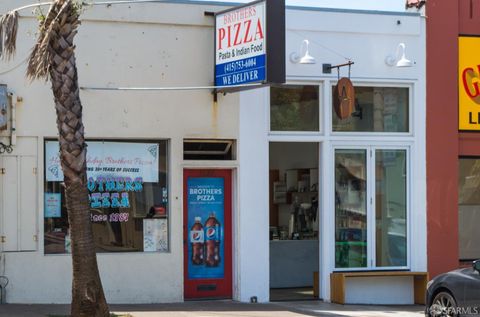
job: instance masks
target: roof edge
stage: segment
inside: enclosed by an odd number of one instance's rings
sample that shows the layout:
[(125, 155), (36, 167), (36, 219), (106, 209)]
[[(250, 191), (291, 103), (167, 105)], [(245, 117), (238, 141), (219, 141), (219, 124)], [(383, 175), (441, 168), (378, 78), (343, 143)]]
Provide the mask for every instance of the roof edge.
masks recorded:
[[(405, 12), (395, 11), (373, 10), (351, 9), (334, 8), (320, 7), (312, 7), (292, 5), (287, 5), (285, 9), (290, 10), (315, 11), (325, 12), (342, 13), (365, 14), (383, 15), (402, 16), (413, 16), (411, 17), (421, 16), (420, 12)], [(226, 6), (230, 7), (244, 5), (247, 3), (237, 2), (208, 1), (192, 0), (162, 0), (158, 2), (161, 3), (187, 4), (206, 5)]]

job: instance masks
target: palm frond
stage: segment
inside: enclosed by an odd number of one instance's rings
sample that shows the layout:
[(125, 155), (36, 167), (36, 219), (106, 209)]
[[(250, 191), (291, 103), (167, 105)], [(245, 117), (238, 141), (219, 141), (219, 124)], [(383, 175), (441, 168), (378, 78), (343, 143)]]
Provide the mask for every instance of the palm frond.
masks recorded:
[(28, 60), (27, 77), (31, 80), (45, 78), (43, 79), (48, 79), (52, 56), (51, 49), (51, 41), (53, 36), (55, 36), (52, 31), (54, 24), (66, 2), (70, 0), (56, 0), (51, 6), (45, 18), (40, 22), (39, 29), (39, 34), (36, 43)]
[(16, 42), (18, 26), (18, 17), (19, 19), (18, 11), (10, 11), (0, 17), (0, 57), (7, 60), (11, 59), (15, 53), (16, 49)]

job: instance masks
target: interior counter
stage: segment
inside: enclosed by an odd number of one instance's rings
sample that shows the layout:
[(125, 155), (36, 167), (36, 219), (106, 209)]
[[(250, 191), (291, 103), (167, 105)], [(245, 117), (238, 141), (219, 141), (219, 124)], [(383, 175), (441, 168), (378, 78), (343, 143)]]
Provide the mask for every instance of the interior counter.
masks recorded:
[(319, 240), (270, 240), (270, 288), (277, 288), (302, 287), (309, 287), (313, 286), (313, 272), (319, 270)]

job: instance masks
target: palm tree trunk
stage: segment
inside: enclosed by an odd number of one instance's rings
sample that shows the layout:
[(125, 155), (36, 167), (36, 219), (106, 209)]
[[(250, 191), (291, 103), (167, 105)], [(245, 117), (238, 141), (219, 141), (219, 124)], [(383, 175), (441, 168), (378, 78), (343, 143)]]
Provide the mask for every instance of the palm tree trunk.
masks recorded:
[(100, 279), (97, 263), (90, 216), (90, 207), (87, 188), (86, 161), (86, 145), (84, 137), (84, 127), (82, 121), (82, 106), (80, 100), (73, 41), (79, 23), (78, 16), (78, 10), (71, 0), (57, 0), (52, 6), (49, 13), (41, 26), (39, 39), (30, 59), (28, 73), (31, 78), (50, 76), (57, 115), (57, 124), (59, 136), (61, 163), (64, 175), (65, 190), (70, 229), (73, 271), (71, 316), (110, 316)]

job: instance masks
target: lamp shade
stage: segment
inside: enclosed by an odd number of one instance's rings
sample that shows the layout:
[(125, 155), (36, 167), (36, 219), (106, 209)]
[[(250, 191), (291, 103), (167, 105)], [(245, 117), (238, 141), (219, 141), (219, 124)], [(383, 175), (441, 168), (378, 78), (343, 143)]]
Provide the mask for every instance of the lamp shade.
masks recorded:
[(406, 47), (405, 43), (399, 43), (397, 47), (396, 54), (395, 56), (391, 55), (387, 56), (385, 60), (385, 63), (390, 66), (403, 67), (412, 67), (414, 63), (410, 60), (406, 58), (406, 52), (405, 54)]
[(412, 61), (408, 60), (405, 56), (405, 54), (403, 54), (403, 56), (401, 58), (396, 64), (397, 67), (409, 67), (413, 66), (413, 65)]
[(304, 56), (300, 59), (299, 63), (302, 64), (315, 64), (316, 62), (315, 58), (309, 54), (308, 50), (307, 50)]

